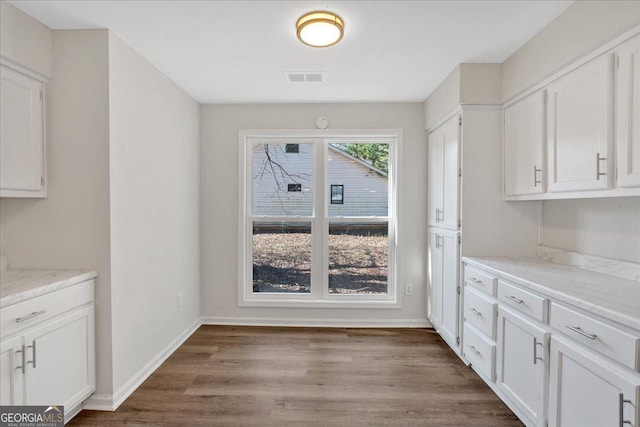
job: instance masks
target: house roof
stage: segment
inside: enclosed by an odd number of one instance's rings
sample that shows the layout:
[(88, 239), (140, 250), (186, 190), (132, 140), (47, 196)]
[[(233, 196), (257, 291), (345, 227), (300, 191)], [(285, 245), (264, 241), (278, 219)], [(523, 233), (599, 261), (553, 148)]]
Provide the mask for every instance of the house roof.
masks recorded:
[(376, 173), (387, 178), (388, 174), (384, 171), (363, 160), (351, 155), (348, 153), (333, 146), (329, 143), (329, 150), (342, 155), (349, 159), (354, 161)]

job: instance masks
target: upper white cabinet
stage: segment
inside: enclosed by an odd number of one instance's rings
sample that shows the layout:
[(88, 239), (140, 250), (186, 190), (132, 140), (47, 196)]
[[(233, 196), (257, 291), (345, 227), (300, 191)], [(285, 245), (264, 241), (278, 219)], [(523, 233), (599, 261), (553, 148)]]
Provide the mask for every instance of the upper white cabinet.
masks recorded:
[(640, 186), (640, 35), (620, 47), (617, 51), (616, 63), (617, 67), (616, 92), (617, 96), (616, 113), (617, 167), (617, 185), (623, 187), (631, 187)]
[(437, 129), (429, 134), (428, 187), (429, 225), (454, 230), (458, 230), (459, 211), (458, 207), (459, 191), (459, 167), (460, 127), (459, 122), (460, 118), (457, 116), (450, 119)]
[(592, 61), (552, 83), (547, 88), (547, 113), (548, 191), (553, 192), (605, 189), (612, 185), (613, 125), (613, 55), (607, 54)]
[(545, 92), (541, 90), (511, 105), (504, 110), (504, 173), (505, 195), (509, 196), (535, 194), (543, 193), (544, 189), (544, 176), (546, 171), (543, 167), (544, 162), (545, 124)]
[(0, 98), (0, 197), (45, 197), (45, 160), (44, 135), (43, 83), (4, 66), (0, 66), (1, 81)]

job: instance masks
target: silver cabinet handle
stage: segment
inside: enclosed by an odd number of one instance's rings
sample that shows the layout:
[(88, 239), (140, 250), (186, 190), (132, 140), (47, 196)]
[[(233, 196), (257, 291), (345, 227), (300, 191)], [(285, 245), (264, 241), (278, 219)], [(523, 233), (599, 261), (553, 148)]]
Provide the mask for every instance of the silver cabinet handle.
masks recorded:
[(619, 425), (620, 427), (624, 427), (624, 424), (627, 424), (632, 425), (632, 422), (629, 420), (625, 420), (624, 417), (624, 405), (625, 403), (632, 404), (632, 401), (624, 399), (624, 397), (623, 393), (619, 393)]
[(40, 310), (42, 311), (34, 312), (33, 312), (30, 314), (22, 317), (16, 318), (16, 323), (20, 323), (25, 321), (43, 314), (47, 311), (45, 310)]
[(523, 304), (524, 302), (524, 300), (519, 299), (514, 296), (510, 295), (505, 297), (517, 303), (518, 304)]
[(598, 335), (588, 333), (584, 331), (578, 326), (565, 325), (566, 328), (575, 332), (592, 340), (596, 340), (597, 336)]
[[(436, 248), (440, 248), (443, 246), (444, 238), (444, 237), (438, 234), (435, 235), (436, 240), (435, 245)], [(441, 241), (440, 239), (442, 239), (442, 243)]]
[(599, 180), (601, 176), (605, 176), (607, 174), (603, 172), (600, 172), (600, 162), (607, 159), (605, 158), (607, 157), (600, 157), (600, 153), (596, 153), (596, 167), (597, 165), (596, 172), (596, 179)]
[(544, 349), (544, 344), (537, 341), (537, 338), (534, 337), (533, 342), (533, 363), (534, 365), (537, 364), (538, 359), (539, 360), (544, 363), (544, 359), (540, 357), (537, 356), (537, 347), (538, 345), (542, 345)]
[(482, 281), (477, 279), (473, 277), (472, 276), (469, 280), (477, 284), (484, 285)]
[(473, 314), (477, 316), (482, 317), (482, 313), (480, 312), (476, 309), (475, 308), (471, 308), (470, 310)]
[(27, 349), (30, 348), (32, 349), (32, 359), (31, 361), (27, 361), (26, 364), (32, 364), (33, 368), (36, 368), (36, 342), (34, 339), (32, 342), (32, 345), (26, 347)]
[(541, 172), (541, 169), (537, 168), (537, 167), (535, 164), (533, 169), (534, 171), (533, 178), (534, 176), (534, 187), (535, 187), (539, 184), (541, 184), (541, 180), (538, 180), (538, 172)]
[(442, 209), (438, 208), (436, 208), (436, 222), (442, 222), (444, 217), (444, 212)]
[(21, 353), (21, 365), (15, 368), (16, 370), (21, 369), (23, 374), (25, 373), (25, 365), (26, 367), (25, 360), (25, 347), (24, 343), (21, 347), (21, 350), (17, 350), (16, 353)]
[(479, 356), (481, 355), (481, 352), (476, 349), (473, 345), (469, 346), (470, 345), (466, 346), (474, 353)]

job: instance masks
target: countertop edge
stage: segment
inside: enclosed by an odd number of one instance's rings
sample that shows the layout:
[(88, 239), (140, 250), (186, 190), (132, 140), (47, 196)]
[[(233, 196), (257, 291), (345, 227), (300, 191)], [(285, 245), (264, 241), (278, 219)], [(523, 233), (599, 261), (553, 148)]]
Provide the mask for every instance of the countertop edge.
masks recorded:
[[(12, 294), (7, 295), (0, 298), (0, 309), (12, 306), (19, 303), (44, 295), (93, 279), (97, 276), (97, 272), (93, 270), (72, 270), (78, 273), (66, 279), (52, 281), (52, 282), (28, 289)], [(54, 270), (46, 270), (50, 272)]]
[[(583, 310), (597, 315), (630, 328), (640, 331), (640, 319), (628, 316), (624, 314), (568, 294), (564, 292), (558, 291), (543, 285), (512, 274), (483, 263), (482, 260), (478, 260), (473, 257), (462, 257), (461, 261), (472, 266), (484, 269), (504, 279), (511, 281), (528, 289), (548, 296), (561, 302), (572, 305)], [(544, 263), (553, 264), (545, 260), (540, 261)], [(566, 267), (574, 267), (568, 265)]]

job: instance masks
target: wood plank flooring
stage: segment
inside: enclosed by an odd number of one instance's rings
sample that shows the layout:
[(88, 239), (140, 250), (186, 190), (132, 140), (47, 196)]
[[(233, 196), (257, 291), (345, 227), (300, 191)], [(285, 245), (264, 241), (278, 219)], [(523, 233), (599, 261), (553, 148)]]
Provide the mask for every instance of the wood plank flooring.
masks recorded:
[(202, 326), (114, 412), (83, 411), (68, 424), (72, 426), (156, 425), (169, 426), (346, 426), (522, 426), (522, 424), (471, 369), (463, 364), (432, 329), (347, 329)]

